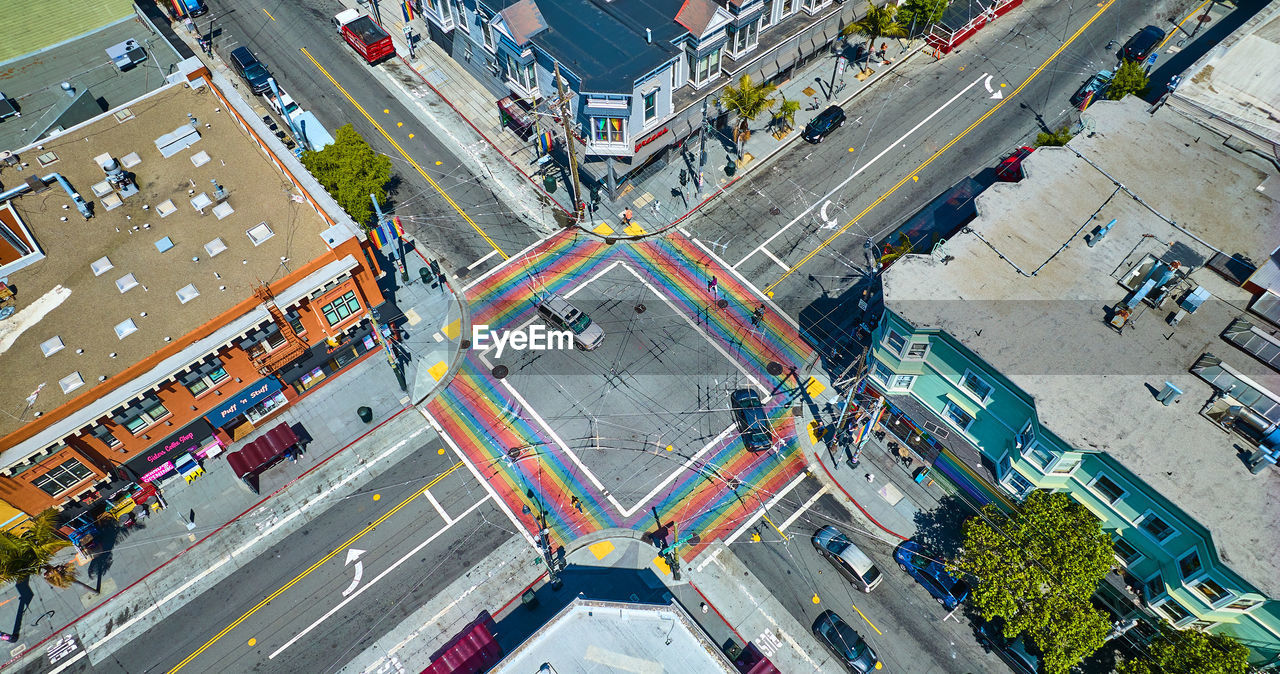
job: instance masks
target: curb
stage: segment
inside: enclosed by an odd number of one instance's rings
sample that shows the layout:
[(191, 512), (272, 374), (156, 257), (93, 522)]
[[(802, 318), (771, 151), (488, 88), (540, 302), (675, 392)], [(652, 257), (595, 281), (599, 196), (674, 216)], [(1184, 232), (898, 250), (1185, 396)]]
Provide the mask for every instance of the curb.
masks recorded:
[[(465, 355), (470, 349), (463, 347), (462, 342), (467, 340), (466, 335), (470, 335), (470, 316), (469, 305), (465, 299), (465, 292), (456, 288), (446, 275), (446, 286), (457, 304), (459, 309), (459, 344), (455, 351), (454, 356), (445, 374), (437, 383), (435, 387), (420, 400), (412, 402), (411, 406), (415, 408), (428, 402), (438, 395), (449, 384), (460, 368)], [(423, 253), (419, 245), (414, 245), (414, 250), (425, 263), (429, 265), (429, 261)]]
[(860, 503), (845, 490), (843, 486), (836, 480), (830, 471), (822, 461), (820, 457), (815, 457), (817, 463), (822, 467), (824, 472), (828, 478), (865, 517), (883, 531), (903, 541), (909, 540), (909, 538), (893, 531), (880, 523), (862, 507)]

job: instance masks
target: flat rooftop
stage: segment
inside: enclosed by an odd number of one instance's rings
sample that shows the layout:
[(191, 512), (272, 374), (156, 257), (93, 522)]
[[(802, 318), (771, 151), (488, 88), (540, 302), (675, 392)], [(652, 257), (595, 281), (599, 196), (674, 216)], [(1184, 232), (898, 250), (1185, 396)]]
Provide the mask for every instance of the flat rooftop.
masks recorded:
[[(1139, 311), (1121, 334), (1105, 322), (1111, 308), (1130, 294), (1118, 281), (1148, 254), (1210, 258), (1214, 252), (1196, 238), (1225, 251), (1265, 260), (1280, 231), (1280, 196), (1256, 190), (1269, 176), (1261, 159), (1229, 150), (1189, 120), (1168, 112), (1149, 115), (1144, 102), (1131, 98), (1121, 102), (1099, 101), (1088, 109), (1096, 130), (1072, 140), (1069, 148), (1040, 148), (1023, 163), (1027, 176), (1021, 183), (997, 183), (977, 198), (979, 215), (969, 230), (945, 243), (948, 264), (929, 256), (909, 256), (895, 263), (884, 276), (885, 305), (917, 326), (945, 329), (1035, 398), (1041, 421), (1061, 438), (1081, 450), (1106, 451), (1212, 532), (1221, 558), (1240, 574), (1272, 595), (1279, 591), (1273, 552), (1280, 547), (1280, 532), (1268, 524), (1280, 518), (1280, 472), (1269, 470), (1253, 476), (1238, 458), (1236, 446), (1249, 444), (1198, 414), (1214, 390), (1188, 370), (1207, 350), (1273, 393), (1280, 393), (1280, 375), (1219, 337), (1248, 304), (1249, 294), (1206, 267), (1196, 269), (1183, 289), (1201, 285), (1214, 297), (1172, 328), (1165, 319), (1177, 309), (1173, 302)], [(1153, 396), (1168, 380), (1185, 391), (1179, 403), (1164, 407)], [(1088, 247), (1082, 236), (1114, 219), (1118, 222), (1095, 247)], [(1104, 171), (1145, 201), (1149, 208), (1119, 189)], [(1151, 209), (1180, 224), (1185, 232), (1169, 224)]]
[[(131, 3), (125, 2), (123, 14), (104, 25), (78, 28), (75, 38), (48, 49), (22, 55), (0, 66), (0, 90), (15, 106), (22, 115), (0, 121), (0, 150), (14, 150), (34, 142), (52, 127), (69, 128), (109, 109), (126, 103), (164, 85), (171, 68), (180, 58), (169, 43), (144, 23), (135, 19)], [(10, 12), (1, 22), (6, 36), (30, 16), (26, 8), (42, 9), (48, 6), (63, 6), (64, 17), (76, 17), (83, 10), (120, 4), (115, 2), (81, 2), (74, 3), (54, 1), (27, 4), (21, 12)], [(108, 57), (107, 49), (131, 39), (135, 40), (148, 58), (122, 72)], [(73, 97), (61, 88), (61, 82), (70, 83), (76, 93)], [(45, 34), (44, 28), (32, 28), (23, 34)], [(52, 21), (54, 27), (66, 23), (81, 25), (75, 21)], [(4, 38), (0, 44), (7, 46)]]
[(132, 17), (135, 11), (132, 0), (42, 0), (38, 2), (20, 3), (12, 1), (6, 3), (7, 10), (0, 22), (0, 65), (4, 65), (12, 59), (61, 44), (121, 19)]
[[(0, 322), (0, 437), (53, 410), (167, 346), (184, 343), (183, 336), (252, 296), (253, 288), (291, 273), (328, 250), (320, 235), (329, 225), (302, 199), (293, 186), (231, 117), (207, 85), (193, 89), (179, 82), (123, 109), (18, 153), (22, 166), (0, 167), (0, 179), (7, 191), (30, 177), (56, 173), (93, 206), (93, 218), (85, 220), (56, 180), (39, 192), (27, 191), (8, 202), (46, 257), (8, 274), (7, 282), (17, 287), (17, 314)], [(109, 208), (120, 196), (107, 185), (99, 160), (105, 155), (115, 159), (133, 176), (140, 191)], [(192, 117), (196, 120), (194, 141), (166, 158), (158, 148), (156, 139), (192, 133)], [(85, 382), (63, 393), (61, 381), (75, 374)], [(225, 202), (219, 199), (214, 182), (225, 191)], [(39, 389), (32, 404), (26, 399)]]
[(527, 674), (539, 672), (543, 664), (549, 664), (556, 674), (590, 674), (607, 671), (621, 671), (648, 674), (667, 672), (737, 672), (720, 653), (719, 649), (681, 609), (672, 605), (650, 605), (576, 599), (491, 670), (496, 674)]

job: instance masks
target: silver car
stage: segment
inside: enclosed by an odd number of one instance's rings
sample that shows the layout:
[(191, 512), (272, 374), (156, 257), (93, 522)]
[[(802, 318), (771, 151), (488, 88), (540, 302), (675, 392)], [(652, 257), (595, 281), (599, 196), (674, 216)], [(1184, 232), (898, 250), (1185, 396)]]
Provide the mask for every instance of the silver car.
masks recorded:
[(537, 306), (538, 313), (550, 324), (556, 328), (572, 330), (574, 337), (574, 341), (578, 348), (585, 350), (591, 350), (596, 348), (602, 343), (604, 336), (603, 330), (591, 321), (590, 317), (576, 308), (564, 298), (558, 294), (551, 294), (539, 302)]
[(864, 592), (870, 592), (881, 583), (883, 577), (880, 571), (863, 552), (842, 533), (828, 524), (816, 531), (811, 539), (816, 550), (832, 563), (846, 580), (862, 588)]

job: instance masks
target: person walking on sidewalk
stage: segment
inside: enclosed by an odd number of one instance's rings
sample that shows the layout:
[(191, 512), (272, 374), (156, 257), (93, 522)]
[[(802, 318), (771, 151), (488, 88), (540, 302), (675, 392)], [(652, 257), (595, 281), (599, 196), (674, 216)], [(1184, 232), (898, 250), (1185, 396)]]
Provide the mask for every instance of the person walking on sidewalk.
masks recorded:
[(633, 212), (629, 207), (623, 211), (622, 215), (623, 225), (626, 226), (630, 226), (632, 222), (633, 216)]

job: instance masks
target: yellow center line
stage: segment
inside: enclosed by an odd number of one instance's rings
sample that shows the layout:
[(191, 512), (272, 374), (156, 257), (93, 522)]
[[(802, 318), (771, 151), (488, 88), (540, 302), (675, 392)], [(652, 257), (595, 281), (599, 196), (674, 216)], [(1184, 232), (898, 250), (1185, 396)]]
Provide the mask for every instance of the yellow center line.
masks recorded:
[(269, 11), (264, 8), (261, 10), (274, 22), (276, 21)]
[(261, 601), (209, 640), (198, 649), (170, 670), (169, 674), (179, 671), (215, 643), (254, 614), (314, 571), (350, 546), (424, 493), (439, 482), (462, 466), (462, 462), (458, 462), (420, 489), (309, 567), (282, 587)]
[(930, 157), (909, 173), (825, 240), (796, 264), (790, 268), (776, 281), (764, 289), (765, 294), (769, 294), (784, 280), (804, 265), (845, 232), (854, 224), (895, 192), (992, 115), (1011, 100), (1033, 80), (1098, 18), (1116, 1), (1108, 0), (1104, 5), (1049, 57), (1022, 83), (1018, 87)]
[(478, 224), (459, 207), (456, 203), (427, 173), (339, 83), (327, 72), (305, 48), (299, 49), (313, 64), (361, 114), (400, 154), (445, 200), (504, 260), (509, 259), (508, 255), (485, 233)]
[(761, 515), (764, 520), (772, 527), (777, 531), (784, 541), (789, 539), (782, 531), (778, 526), (773, 523), (766, 513), (762, 513)]
[(851, 602), (851, 605), (867, 623), (874, 630), (880, 635), (884, 635), (863, 613), (858, 607)]
[[(1211, 1), (1209, 0), (1204, 0), (1204, 1), (1179, 22), (1176, 25), (1178, 29), (1181, 29), (1182, 25), (1193, 16), (1197, 16), (1202, 9)], [(1163, 47), (1179, 30), (1175, 30), (1168, 33), (1166, 36), (1152, 51), (1157, 51)]]

